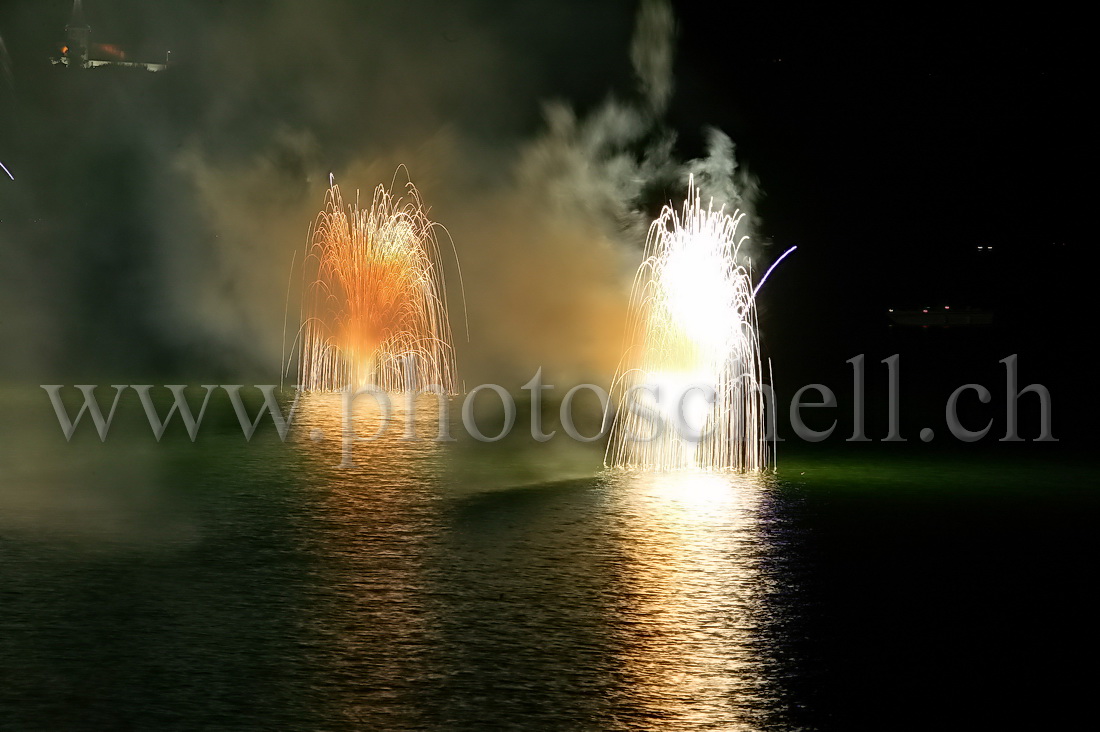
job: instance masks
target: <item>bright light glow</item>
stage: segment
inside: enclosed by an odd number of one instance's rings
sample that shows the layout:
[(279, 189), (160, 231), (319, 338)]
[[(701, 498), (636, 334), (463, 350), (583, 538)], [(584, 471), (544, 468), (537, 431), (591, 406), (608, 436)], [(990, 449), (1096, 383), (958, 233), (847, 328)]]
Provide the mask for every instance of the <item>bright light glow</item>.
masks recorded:
[(408, 200), (394, 196), (381, 185), (376, 188), (370, 207), (362, 210), (357, 202), (345, 206), (338, 185), (329, 187), (324, 208), (315, 221), (304, 274), (308, 282), (304, 295), (298, 384), (306, 391), (330, 391), (373, 385), (387, 391), (408, 391), (433, 386), (452, 394), (456, 392), (457, 380), (443, 274), (434, 224), (427, 216), (415, 187), (408, 183)]
[(754, 291), (747, 266), (738, 263), (740, 251), (748, 237), (737, 234), (743, 213), (703, 208), (693, 180), (681, 213), (667, 205), (649, 229), (644, 260), (636, 276), (631, 298), (631, 317), (627, 333), (627, 351), (612, 388), (617, 411), (604, 461), (610, 467), (654, 470), (725, 469), (754, 472), (767, 469), (770, 457), (765, 436), (764, 411)]

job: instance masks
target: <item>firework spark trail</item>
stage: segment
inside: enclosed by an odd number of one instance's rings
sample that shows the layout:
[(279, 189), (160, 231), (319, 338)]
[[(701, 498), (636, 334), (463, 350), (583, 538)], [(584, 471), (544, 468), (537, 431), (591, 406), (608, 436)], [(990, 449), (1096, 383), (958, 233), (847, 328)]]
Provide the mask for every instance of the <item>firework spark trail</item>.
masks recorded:
[[(748, 268), (737, 263), (740, 248), (749, 237), (737, 235), (744, 214), (702, 207), (699, 192), (692, 181), (681, 213), (667, 205), (650, 227), (643, 263), (637, 273), (631, 297), (631, 315), (626, 338), (627, 351), (611, 392), (618, 407), (604, 462), (610, 467), (655, 470), (686, 469), (760, 471), (769, 467), (754, 291)], [(713, 405), (703, 400), (706, 390), (714, 390)]]
[(386, 391), (407, 392), (437, 386), (443, 393), (456, 394), (457, 375), (446, 301), (446, 289), (434, 224), (427, 216), (416, 188), (409, 182), (407, 199), (395, 196), (381, 184), (375, 189), (370, 207), (361, 209), (358, 202), (345, 206), (338, 185), (329, 187), (324, 209), (316, 219), (306, 259), (306, 286), (300, 335), (302, 343), (298, 384), (306, 391), (334, 391), (371, 385)]
[(753, 290), (753, 296), (754, 298), (773, 271), (784, 259), (798, 248), (797, 245), (791, 247), (782, 254), (779, 258), (774, 261), (765, 273), (760, 279)]

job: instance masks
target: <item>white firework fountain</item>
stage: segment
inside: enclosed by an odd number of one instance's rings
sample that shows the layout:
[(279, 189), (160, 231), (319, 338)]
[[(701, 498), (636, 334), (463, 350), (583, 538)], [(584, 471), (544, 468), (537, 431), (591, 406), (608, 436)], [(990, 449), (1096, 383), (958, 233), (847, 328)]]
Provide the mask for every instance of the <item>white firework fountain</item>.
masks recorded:
[(702, 206), (700, 193), (692, 180), (681, 212), (667, 205), (650, 227), (642, 263), (634, 280), (623, 361), (611, 389), (617, 411), (605, 457), (607, 467), (649, 470), (727, 470), (757, 473), (771, 468), (771, 455), (766, 434), (764, 388), (757, 324), (755, 294), (750, 271), (741, 252), (750, 237), (738, 233), (745, 213)]

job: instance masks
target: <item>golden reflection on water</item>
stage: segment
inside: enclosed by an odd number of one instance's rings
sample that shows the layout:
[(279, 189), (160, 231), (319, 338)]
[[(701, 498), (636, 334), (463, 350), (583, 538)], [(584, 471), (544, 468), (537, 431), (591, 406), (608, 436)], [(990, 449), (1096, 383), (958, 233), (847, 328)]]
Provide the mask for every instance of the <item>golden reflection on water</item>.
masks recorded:
[(767, 579), (761, 565), (767, 549), (759, 517), (770, 478), (729, 474), (684, 472), (660, 474), (617, 474), (609, 479), (613, 500), (619, 502), (620, 531), (619, 546), (623, 559), (619, 578), (622, 614), (627, 621), (621, 640), (621, 663), (634, 691), (633, 703), (648, 717), (675, 728), (724, 723), (723, 729), (761, 729), (766, 722), (761, 713), (772, 705), (763, 665), (761, 632), (766, 620)]
[(362, 394), (354, 400), (350, 410), (345, 409), (344, 395), (331, 393), (302, 393), (294, 420), (299, 453), (316, 469), (334, 468), (339, 470), (328, 476), (339, 483), (388, 476), (395, 479), (409, 479), (438, 468), (440, 451), (446, 445), (436, 437), (450, 434), (450, 426), (441, 427), (439, 421), (439, 401), (434, 395), (420, 395), (413, 403), (411, 413), (405, 394), (386, 394), (389, 407), (386, 411), (371, 394)]
[[(448, 482), (464, 448), (435, 441), (439, 418), (434, 397), (418, 400), (414, 422), (421, 440), (406, 440), (403, 399), (394, 398), (394, 419), (376, 439), (354, 443), (352, 465), (344, 465), (342, 402), (340, 395), (303, 395), (297, 418), (296, 451), (314, 519), (308, 555), (318, 558), (317, 593), (307, 614), (312, 658), (328, 684), (328, 719), (389, 728), (447, 722), (470, 715), (492, 724), (524, 714), (524, 704), (541, 705), (548, 721), (615, 727), (617, 721), (665, 729), (765, 729), (779, 697), (767, 675), (768, 591), (766, 517), (771, 478), (714, 473), (610, 473), (602, 479), (499, 490), (453, 490)], [(353, 424), (359, 438), (377, 432), (379, 411), (369, 397), (358, 401)], [(485, 460), (508, 461), (505, 446)]]
[(428, 585), (425, 550), (438, 526), (438, 494), (435, 489), (443, 445), (431, 439), (436, 435), (438, 407), (434, 396), (418, 398), (413, 419), (420, 440), (408, 440), (405, 432), (407, 411), (403, 394), (391, 394), (392, 415), (385, 429), (380, 429), (381, 410), (368, 395), (356, 399), (351, 424), (355, 442), (348, 441), (342, 394), (302, 394), (296, 418), (295, 448), (304, 485), (308, 486), (313, 527), (307, 552), (318, 560), (316, 569), (319, 591), (310, 601), (306, 634), (314, 639), (308, 652), (325, 686), (326, 718), (332, 725), (365, 728), (413, 725), (400, 688), (405, 680), (424, 676), (422, 655), (398, 650), (430, 648), (435, 642), (436, 622), (423, 608)]

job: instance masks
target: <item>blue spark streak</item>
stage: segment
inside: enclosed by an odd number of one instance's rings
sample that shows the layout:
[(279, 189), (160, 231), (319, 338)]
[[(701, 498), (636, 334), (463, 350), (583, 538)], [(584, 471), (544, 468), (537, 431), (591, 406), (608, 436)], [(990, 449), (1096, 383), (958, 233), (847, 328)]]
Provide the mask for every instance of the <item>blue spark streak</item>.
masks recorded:
[(781, 262), (797, 248), (797, 245), (791, 247), (780, 256), (768, 269), (753, 290), (753, 297), (754, 299), (764, 283), (775, 268)]

